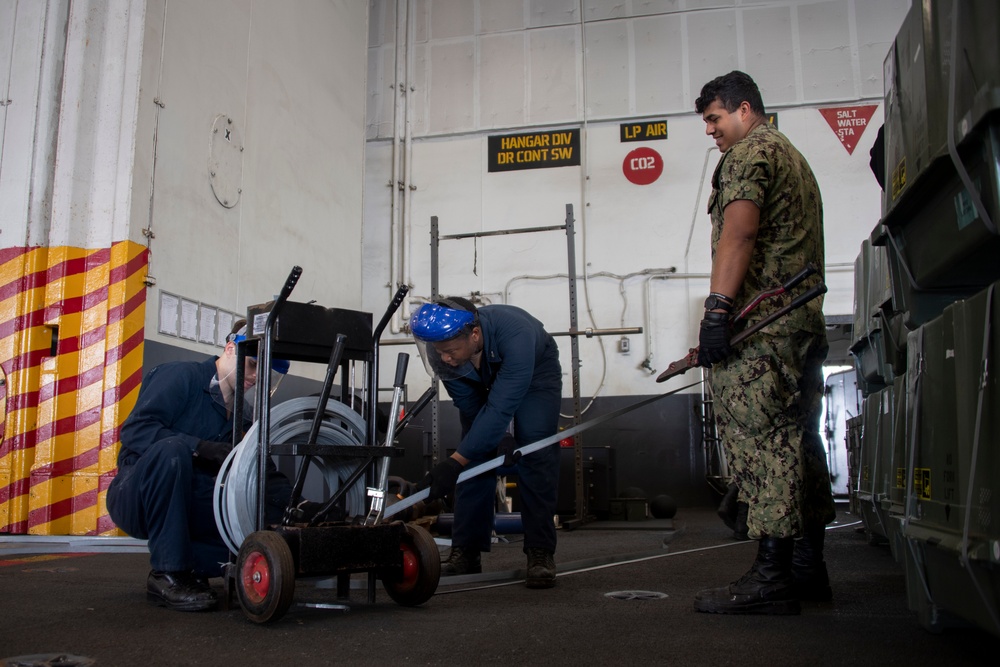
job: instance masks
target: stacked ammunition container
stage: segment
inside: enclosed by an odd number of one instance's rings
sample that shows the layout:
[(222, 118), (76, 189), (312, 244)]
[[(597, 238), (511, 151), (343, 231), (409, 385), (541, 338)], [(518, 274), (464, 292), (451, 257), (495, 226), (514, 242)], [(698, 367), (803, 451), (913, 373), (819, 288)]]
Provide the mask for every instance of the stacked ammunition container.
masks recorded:
[(863, 245), (855, 265), (855, 324), (852, 351), (864, 400), (861, 416), (848, 426), (848, 447), (852, 461), (851, 508), (861, 516), (870, 543), (887, 543), (906, 573), (909, 606), (925, 626), (935, 630), (954, 623), (974, 624), (1000, 636), (1000, 282), (1000, 45), (1000, 4), (992, 0), (929, 0), (914, 2), (885, 61), (885, 188), (881, 220)]

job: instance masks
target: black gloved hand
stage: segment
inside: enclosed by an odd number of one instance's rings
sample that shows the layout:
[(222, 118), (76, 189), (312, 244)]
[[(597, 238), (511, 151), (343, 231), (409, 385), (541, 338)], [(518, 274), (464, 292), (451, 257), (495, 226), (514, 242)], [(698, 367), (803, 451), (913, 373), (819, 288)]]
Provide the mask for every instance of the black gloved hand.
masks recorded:
[(700, 325), (698, 360), (699, 366), (708, 367), (726, 358), (731, 352), (729, 341), (730, 336), (728, 323), (729, 317), (727, 313), (707, 311)]
[(497, 455), (505, 457), (502, 466), (507, 467), (515, 465), (521, 459), (521, 453), (515, 451), (518, 447), (517, 443), (512, 435), (506, 433), (501, 440), (497, 448)]
[(452, 457), (448, 457), (434, 467), (424, 478), (419, 485), (418, 490), (430, 488), (428, 500), (439, 498), (449, 495), (454, 491), (458, 478), (464, 467), (461, 463)]
[(193, 456), (196, 465), (216, 472), (220, 469), (226, 458), (232, 450), (233, 447), (231, 443), (227, 442), (200, 440), (195, 449)]

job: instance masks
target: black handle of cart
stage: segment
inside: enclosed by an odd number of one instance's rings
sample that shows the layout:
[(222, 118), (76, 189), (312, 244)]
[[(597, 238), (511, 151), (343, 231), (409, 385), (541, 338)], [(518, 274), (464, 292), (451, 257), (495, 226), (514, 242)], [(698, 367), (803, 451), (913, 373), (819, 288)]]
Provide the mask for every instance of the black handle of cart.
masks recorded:
[[(373, 331), (372, 341), (373, 349), (373, 361), (369, 366), (368, 385), (377, 395), (377, 385), (379, 374), (379, 347), (381, 336), (393, 316), (402, 304), (410, 287), (404, 284), (398, 287), (385, 312)], [(373, 394), (373, 400), (369, 401), (366, 417), (367, 422), (373, 425), (377, 423), (377, 400)], [(376, 441), (374, 427), (367, 430), (369, 434), (367, 445), (374, 446)]]
[[(257, 398), (255, 411), (259, 420), (257, 472), (258, 485), (256, 529), (261, 530), (265, 525), (266, 471), (266, 463), (269, 455), (268, 446), (270, 439), (270, 411), (269, 407), (272, 354), (270, 343), (273, 339), (275, 326), (279, 315), (302, 274), (302, 267), (293, 266), (266, 319), (262, 338), (263, 344), (258, 347), (258, 359)], [(248, 331), (257, 332), (256, 322), (252, 323), (248, 322)]]

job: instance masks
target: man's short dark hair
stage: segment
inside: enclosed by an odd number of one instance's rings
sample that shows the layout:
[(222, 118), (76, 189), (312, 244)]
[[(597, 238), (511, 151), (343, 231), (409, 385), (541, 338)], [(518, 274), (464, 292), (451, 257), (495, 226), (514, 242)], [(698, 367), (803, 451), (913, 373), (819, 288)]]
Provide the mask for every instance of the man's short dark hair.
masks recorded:
[(236, 320), (233, 324), (231, 331), (226, 338), (226, 343), (235, 342), (238, 335), (245, 335), (247, 331), (245, 331), (247, 324), (246, 320), (241, 318)]
[(702, 114), (716, 99), (730, 113), (734, 112), (744, 101), (748, 102), (752, 111), (761, 115), (766, 114), (758, 87), (752, 78), (744, 72), (734, 70), (727, 74), (718, 77), (707, 83), (702, 87), (701, 92), (695, 103), (696, 112)]

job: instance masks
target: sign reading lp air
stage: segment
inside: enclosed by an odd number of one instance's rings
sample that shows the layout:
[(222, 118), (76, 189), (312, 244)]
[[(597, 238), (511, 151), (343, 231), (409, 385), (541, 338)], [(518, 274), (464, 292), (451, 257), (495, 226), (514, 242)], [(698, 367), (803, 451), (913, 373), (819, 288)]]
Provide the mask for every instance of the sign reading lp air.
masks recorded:
[(631, 182), (638, 185), (647, 185), (656, 181), (662, 173), (664, 164), (662, 158), (658, 152), (648, 147), (640, 147), (628, 153), (623, 162), (623, 172), (626, 178)]

